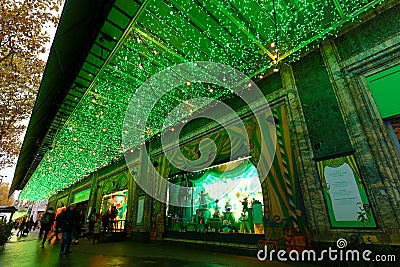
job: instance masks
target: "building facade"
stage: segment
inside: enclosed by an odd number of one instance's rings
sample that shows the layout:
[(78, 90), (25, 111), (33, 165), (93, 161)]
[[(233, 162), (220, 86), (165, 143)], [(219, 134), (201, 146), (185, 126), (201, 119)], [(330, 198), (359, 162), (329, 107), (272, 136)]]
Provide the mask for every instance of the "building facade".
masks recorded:
[[(180, 134), (180, 149), (167, 143), (167, 148), (174, 157), (168, 159), (159, 138), (153, 138), (141, 145), (147, 154), (135, 149), (132, 161), (119, 160), (90, 174), (81, 181), (50, 197), (48, 205), (60, 208), (74, 202), (88, 216), (92, 209), (101, 216), (115, 206), (118, 211), (116, 229), (123, 231), (133, 239), (149, 238), (153, 240), (178, 239), (216, 241), (257, 245), (261, 241), (279, 248), (308, 248), (331, 243), (343, 238), (354, 244), (399, 246), (400, 242), (400, 216), (398, 212), (400, 203), (400, 145), (400, 109), (398, 103), (400, 99), (400, 5), (399, 1), (390, 1), (363, 16), (362, 22), (348, 25), (334, 36), (328, 37), (304, 51), (298, 60), (280, 64), (278, 73), (271, 69), (264, 75), (253, 79), (270, 105), (274, 124), (275, 154), (271, 156), (262, 146), (264, 136), (256, 117), (263, 116), (263, 112), (256, 114), (233, 96), (224, 100), (242, 119), (249, 141), (249, 153), (242, 158), (228, 159), (232, 152), (240, 143), (235, 143), (219, 123), (197, 120), (187, 124)], [(154, 199), (152, 193), (138, 185), (138, 181), (152, 180), (156, 172), (170, 183), (183, 186), (190, 190), (182, 195), (167, 198), (185, 198), (190, 205), (179, 207)], [(188, 160), (200, 159), (199, 143), (205, 138), (212, 140), (216, 147), (215, 159), (210, 166), (195, 174), (182, 170), (185, 164), (178, 151)], [(231, 191), (215, 197), (211, 194), (204, 204), (202, 198), (210, 184), (217, 184), (222, 180), (235, 184)], [(260, 181), (253, 191), (245, 179)], [(153, 191), (166, 189), (161, 185), (153, 184)], [(148, 166), (147, 153), (153, 166)], [(165, 194), (171, 193), (167, 187)]]

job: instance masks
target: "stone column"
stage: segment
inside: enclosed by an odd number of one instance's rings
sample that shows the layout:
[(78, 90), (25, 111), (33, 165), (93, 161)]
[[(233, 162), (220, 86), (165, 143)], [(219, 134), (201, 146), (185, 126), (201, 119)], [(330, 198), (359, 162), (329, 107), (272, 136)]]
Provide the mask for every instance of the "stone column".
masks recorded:
[(327, 235), (327, 231), (330, 227), (329, 217), (325, 205), (320, 183), (315, 163), (312, 159), (313, 155), (311, 144), (306, 125), (306, 122), (302, 108), (292, 69), (290, 65), (283, 65), (280, 68), (281, 76), (286, 95), (286, 103), (288, 107), (288, 111), (290, 132), (294, 145), (293, 149), (295, 152), (299, 178), (299, 182), (302, 190), (304, 202), (307, 212), (307, 216), (310, 228), (313, 241), (325, 241), (329, 238)]
[(95, 208), (96, 209), (96, 213), (98, 212), (97, 210), (97, 202), (96, 204), (97, 196), (97, 187), (98, 173), (97, 171), (92, 174), (91, 189), (88, 204), (88, 212), (87, 216), (88, 216), (93, 208)]
[(138, 174), (136, 172), (132, 173), (131, 170), (132, 166), (130, 169), (129, 166), (127, 172), (129, 172), (128, 177), (129, 178), (128, 185), (128, 199), (127, 216), (126, 220), (128, 225), (132, 230), (132, 228), (134, 224), (134, 211), (135, 201), (137, 201), (136, 192), (136, 183), (133, 176)]
[[(332, 39), (326, 39), (321, 44), (321, 52), (345, 122), (352, 144), (356, 150), (355, 154), (358, 162), (361, 174), (377, 223), (382, 229), (389, 228), (395, 228), (397, 233), (397, 237), (393, 236), (394, 240), (400, 241), (398, 232), (399, 228), (400, 216), (398, 210), (400, 209), (399, 178), (399, 160), (398, 156), (394, 156), (393, 149), (389, 143), (389, 136), (386, 128), (377, 111), (371, 103), (372, 98), (365, 82), (365, 75), (374, 68), (383, 64), (377, 57), (372, 62), (370, 52), (364, 52), (357, 56), (358, 60), (356, 64), (357, 68), (353, 66), (346, 68), (346, 62), (341, 62)], [(386, 240), (388, 237), (387, 233), (379, 233), (381, 240)]]

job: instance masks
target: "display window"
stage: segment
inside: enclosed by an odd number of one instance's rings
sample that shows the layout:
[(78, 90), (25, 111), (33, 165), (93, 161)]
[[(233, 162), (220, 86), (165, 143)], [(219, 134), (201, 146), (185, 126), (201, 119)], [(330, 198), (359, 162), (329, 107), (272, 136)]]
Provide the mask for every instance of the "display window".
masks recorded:
[(252, 163), (246, 160), (222, 164), (204, 171), (195, 178), (191, 175), (182, 175), (175, 177), (174, 182), (189, 187), (191, 191), (186, 200), (192, 204), (188, 207), (184, 207), (168, 206), (167, 211), (168, 222), (167, 227), (169, 231), (225, 232), (236, 233), (263, 233), (262, 227), (263, 207), (263, 198), (262, 189), (256, 169)]
[(124, 190), (105, 195), (102, 197), (101, 212), (101, 217), (107, 216), (110, 223), (110, 230), (123, 230), (125, 226), (125, 222), (126, 218), (128, 197), (128, 190)]

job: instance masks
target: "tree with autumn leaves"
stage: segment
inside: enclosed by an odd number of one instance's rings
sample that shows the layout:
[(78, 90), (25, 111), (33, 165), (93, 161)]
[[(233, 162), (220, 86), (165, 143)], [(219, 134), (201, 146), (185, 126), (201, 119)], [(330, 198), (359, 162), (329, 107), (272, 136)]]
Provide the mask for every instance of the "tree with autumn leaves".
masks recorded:
[(1, 183), (0, 181), (0, 206), (12, 206), (14, 202), (14, 195), (13, 193), (10, 197), (9, 194), (9, 184), (7, 183)]
[(21, 136), (24, 132), (34, 104), (37, 92), (39, 88), (42, 75), (46, 64), (38, 56), (49, 48), (50, 37), (46, 29), (49, 27), (55, 27), (58, 22), (58, 11), (62, 3), (60, 0), (2, 0), (0, 7), (0, 119), (0, 170), (15, 163), (15, 160), (18, 155), (21, 145)]

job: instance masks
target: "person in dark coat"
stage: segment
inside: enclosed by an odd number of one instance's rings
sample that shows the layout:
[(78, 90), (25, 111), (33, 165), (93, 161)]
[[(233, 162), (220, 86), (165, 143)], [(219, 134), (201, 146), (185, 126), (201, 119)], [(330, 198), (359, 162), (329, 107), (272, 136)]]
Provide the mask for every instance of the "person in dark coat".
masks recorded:
[(60, 218), (62, 233), (62, 240), (60, 250), (60, 255), (63, 255), (71, 253), (70, 249), (72, 238), (72, 234), (75, 230), (76, 225), (78, 216), (76, 209), (75, 211), (75, 206), (74, 204), (70, 204), (70, 206), (64, 211), (60, 214)]
[(36, 220), (33, 226), (33, 230), (36, 230), (38, 227), (39, 222), (40, 221)]
[[(58, 241), (61, 239), (58, 237), (58, 233), (61, 232), (61, 224), (60, 220), (61, 216), (60, 217), (61, 213), (56, 216), (55, 221), (54, 233), (50, 236), (48, 240), (48, 244), (50, 244), (52, 239), (55, 237), (55, 240)], [(64, 212), (64, 209), (63, 210)]]
[(115, 223), (116, 217), (118, 213), (117, 208), (116, 210), (116, 206), (112, 206), (111, 209), (109, 216), (110, 220), (109, 225), (112, 232), (115, 228)]
[(44, 232), (44, 236), (42, 241), (42, 245), (41, 245), (43, 248), (46, 241), (48, 233), (50, 230), (55, 220), (55, 214), (53, 208), (50, 207), (43, 215), (41, 219), (41, 225), (40, 232), (39, 236), (41, 237), (43, 232)]
[(31, 217), (27, 223), (27, 228), (29, 231), (28, 232), (32, 231), (32, 229), (34, 225), (33, 217)]
[(102, 216), (102, 223), (104, 235), (107, 231), (110, 232), (110, 211), (106, 210), (108, 211)]
[(94, 231), (94, 227), (96, 220), (97, 222), (98, 215), (96, 214), (96, 210), (94, 207), (91, 211), (89, 216), (88, 217), (89, 225), (88, 239), (91, 239), (93, 237)]
[(15, 218), (13, 225), (15, 230), (17, 230), (19, 225), (19, 223)]
[(23, 218), (23, 219), (19, 226), (19, 230), (16, 235), (18, 237), (19, 235), (24, 236), (24, 232), (26, 225), (26, 218)]
[(80, 209), (78, 208), (76, 209), (77, 213), (76, 221), (75, 225), (75, 229), (73, 233), (73, 243), (78, 244), (79, 244), (79, 238), (81, 234), (83, 225), (84, 223), (84, 218), (83, 211)]

